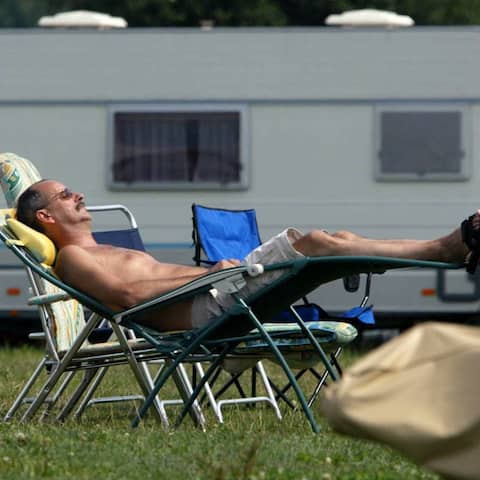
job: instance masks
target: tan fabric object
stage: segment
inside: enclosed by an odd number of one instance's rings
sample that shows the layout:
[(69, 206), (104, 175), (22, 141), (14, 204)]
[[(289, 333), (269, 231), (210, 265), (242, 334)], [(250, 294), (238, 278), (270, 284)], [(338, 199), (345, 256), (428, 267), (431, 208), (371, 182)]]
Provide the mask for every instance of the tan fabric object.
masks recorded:
[(418, 463), (448, 478), (467, 479), (480, 479), (480, 381), (478, 377), (480, 366), (480, 328), (467, 326), (441, 323), (426, 323), (415, 327), (365, 356), (346, 372), (341, 380), (325, 389), (321, 404), (321, 408), (334, 428), (341, 432), (383, 442), (397, 449)]

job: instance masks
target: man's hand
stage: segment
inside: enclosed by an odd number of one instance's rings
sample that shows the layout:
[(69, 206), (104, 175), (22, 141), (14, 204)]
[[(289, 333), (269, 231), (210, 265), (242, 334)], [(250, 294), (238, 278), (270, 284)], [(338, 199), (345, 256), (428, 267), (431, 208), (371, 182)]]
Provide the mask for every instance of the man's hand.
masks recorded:
[(229, 268), (230, 268), (242, 265), (240, 261), (236, 259), (225, 259), (218, 262), (212, 267), (210, 268), (209, 272), (213, 273), (214, 272)]

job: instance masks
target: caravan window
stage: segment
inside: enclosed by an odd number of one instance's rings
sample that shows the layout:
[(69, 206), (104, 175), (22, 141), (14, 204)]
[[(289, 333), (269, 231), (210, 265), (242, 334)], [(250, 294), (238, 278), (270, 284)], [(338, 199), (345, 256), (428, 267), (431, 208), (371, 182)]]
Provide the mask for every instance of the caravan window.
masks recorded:
[(377, 109), (377, 179), (382, 180), (465, 180), (468, 176), (468, 164), (469, 154), (466, 115), (465, 108), (448, 106), (413, 107), (383, 107)]
[(175, 188), (182, 189), (198, 188), (219, 189), (243, 188), (247, 186), (247, 176), (245, 156), (245, 116), (242, 109), (229, 107), (210, 109), (202, 109), (190, 107), (174, 108), (143, 109), (142, 108), (113, 108), (111, 116), (113, 149), (110, 175), (112, 187), (147, 189)]

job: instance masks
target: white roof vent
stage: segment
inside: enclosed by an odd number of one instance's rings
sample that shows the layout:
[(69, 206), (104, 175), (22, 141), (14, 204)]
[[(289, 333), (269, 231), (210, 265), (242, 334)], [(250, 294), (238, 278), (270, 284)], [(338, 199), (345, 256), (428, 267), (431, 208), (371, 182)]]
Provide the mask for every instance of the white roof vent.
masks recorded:
[(328, 16), (325, 21), (326, 25), (335, 26), (360, 27), (385, 27), (389, 28), (394, 27), (409, 27), (414, 25), (414, 21), (411, 17), (404, 15), (400, 15), (394, 12), (372, 9), (349, 10), (340, 14), (333, 14)]
[(107, 14), (84, 10), (75, 10), (77, 11), (64, 12), (56, 14), (52, 16), (44, 16), (39, 19), (38, 24), (40, 27), (63, 28), (97, 28), (101, 29), (108, 28), (123, 28), (127, 27), (127, 22), (122, 17), (113, 17)]

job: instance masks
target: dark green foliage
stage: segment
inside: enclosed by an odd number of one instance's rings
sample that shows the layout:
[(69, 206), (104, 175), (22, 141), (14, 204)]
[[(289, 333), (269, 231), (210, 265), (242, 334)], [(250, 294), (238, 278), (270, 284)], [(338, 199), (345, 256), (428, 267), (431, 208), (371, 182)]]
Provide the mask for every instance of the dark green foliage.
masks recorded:
[(41, 16), (63, 11), (83, 9), (98, 11), (124, 17), (128, 22), (130, 27), (198, 26), (203, 20), (210, 20), (217, 26), (250, 26), (323, 25), (327, 15), (351, 9), (368, 8), (385, 9), (412, 16), (417, 25), (467, 25), (480, 24), (480, 0), (295, 0), (0, 0), (0, 27), (34, 27)]

